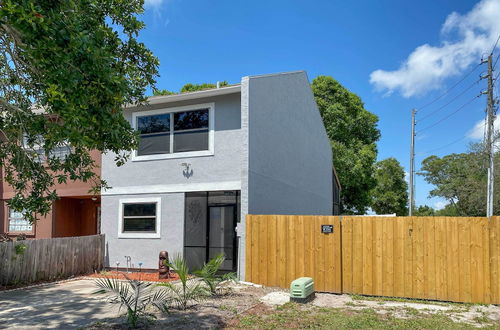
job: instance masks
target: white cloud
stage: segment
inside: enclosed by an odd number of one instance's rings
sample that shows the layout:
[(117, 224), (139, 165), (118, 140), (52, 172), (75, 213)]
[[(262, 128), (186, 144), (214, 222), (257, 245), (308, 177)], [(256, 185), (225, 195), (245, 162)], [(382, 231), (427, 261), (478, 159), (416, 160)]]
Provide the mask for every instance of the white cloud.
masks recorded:
[(472, 10), (463, 15), (453, 12), (448, 16), (441, 29), (442, 43), (438, 46), (432, 46), (428, 44), (421, 45), (414, 50), (397, 70), (393, 71), (377, 70), (371, 73), (370, 80), (377, 90), (390, 94), (397, 90), (405, 97), (421, 95), (431, 90), (442, 87), (443, 80), (459, 74), (473, 63), (477, 63), (482, 55), (489, 52), (494, 43), (500, 34), (500, 0), (484, 0), (475, 5)]
[(146, 8), (147, 7), (158, 8), (163, 4), (163, 0), (145, 0), (144, 4)]
[[(484, 119), (479, 121), (468, 131), (467, 136), (472, 139), (475, 140), (482, 140), (484, 139), (485, 129), (485, 121)], [(500, 131), (500, 116), (497, 115), (494, 122), (494, 131), (496, 132)], [(495, 145), (500, 148), (500, 140), (498, 140)]]
[(434, 205), (434, 209), (439, 210), (443, 209), (448, 203), (447, 201), (440, 201), (442, 200), (435, 202)]

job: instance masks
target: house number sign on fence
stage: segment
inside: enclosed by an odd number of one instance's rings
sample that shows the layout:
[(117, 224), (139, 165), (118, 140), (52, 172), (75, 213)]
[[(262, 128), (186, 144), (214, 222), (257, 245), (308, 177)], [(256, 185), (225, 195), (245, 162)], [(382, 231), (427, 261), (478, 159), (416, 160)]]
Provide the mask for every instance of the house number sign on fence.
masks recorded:
[(334, 228), (333, 225), (321, 225), (321, 233), (330, 234), (334, 232)]

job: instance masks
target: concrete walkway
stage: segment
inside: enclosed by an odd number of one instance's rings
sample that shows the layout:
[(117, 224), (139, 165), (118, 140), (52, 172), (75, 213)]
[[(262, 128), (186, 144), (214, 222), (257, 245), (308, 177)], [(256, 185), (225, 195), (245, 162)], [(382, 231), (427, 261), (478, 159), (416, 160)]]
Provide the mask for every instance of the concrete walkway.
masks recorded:
[(0, 328), (30, 329), (37, 328), (41, 329), (54, 328), (64, 329), (69, 328), (75, 328), (90, 324), (105, 318), (114, 318), (118, 316), (118, 306), (105, 302), (100, 296), (91, 294), (97, 289), (92, 280), (86, 280), (82, 279), (55, 284), (50, 284), (38, 287), (5, 292), (0, 292)]

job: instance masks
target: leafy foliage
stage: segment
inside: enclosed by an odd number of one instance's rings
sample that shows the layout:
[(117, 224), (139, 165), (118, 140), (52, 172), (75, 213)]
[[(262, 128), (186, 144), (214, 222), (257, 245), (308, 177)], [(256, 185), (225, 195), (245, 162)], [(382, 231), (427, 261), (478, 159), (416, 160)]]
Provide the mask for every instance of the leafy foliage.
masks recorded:
[[(487, 162), (487, 157), (482, 144), (476, 144), (471, 146), (470, 151), (466, 153), (454, 154), (447, 155), (441, 158), (437, 156), (430, 156), (422, 161), (421, 171), (418, 174), (423, 176), (426, 181), (436, 187), (428, 193), (430, 197), (441, 197), (446, 199), (449, 203), (444, 210), (436, 211), (441, 214), (463, 216), (485, 216), (486, 210)], [(499, 185), (495, 185), (494, 214), (500, 214), (500, 189)], [(500, 183), (500, 171), (497, 166), (495, 169), (495, 181)], [(495, 163), (500, 165), (500, 153), (496, 153), (495, 158)]]
[(408, 189), (408, 185), (405, 179), (405, 173), (403, 168), (397, 160), (391, 157), (376, 163), (375, 168), (375, 174), (376, 186), (372, 191), (372, 209), (378, 214), (390, 214), (395, 213), (399, 216), (407, 215)]
[(100, 288), (93, 293), (96, 294), (105, 294), (111, 304), (120, 304), (120, 309), (124, 307), (127, 309), (127, 321), (130, 326), (135, 328), (140, 318), (144, 318), (148, 319), (153, 318), (153, 315), (147, 312), (147, 307), (152, 306), (165, 313), (168, 313), (168, 307), (170, 302), (170, 298), (168, 294), (165, 290), (154, 290), (151, 283), (144, 282), (127, 278), (127, 282), (116, 279), (111, 279), (106, 277), (95, 280), (95, 284)]
[(165, 96), (179, 94), (177, 93), (169, 90), (163, 89), (154, 89), (153, 92), (153, 96)]
[[(95, 194), (106, 184), (92, 171), (96, 164), (90, 154), (92, 150), (115, 153), (117, 165), (123, 164), (137, 144), (137, 137), (120, 110), (124, 104), (146, 102), (144, 94), (146, 87), (154, 84), (158, 61), (144, 45), (137, 40), (138, 33), (144, 26), (137, 16), (143, 12), (143, 0), (120, 1), (110, 0), (6, 0), (1, 2), (0, 11), (0, 114), (0, 163), (5, 181), (15, 190), (15, 197), (8, 202), (14, 210), (23, 211), (29, 220), (35, 220), (35, 213), (44, 214), (50, 211), (51, 204), (57, 197), (54, 184), (77, 180), (93, 183)], [(71, 148), (71, 153), (65, 157), (59, 157), (54, 153), (60, 148)]]
[(200, 270), (192, 272), (201, 279), (205, 283), (209, 290), (212, 295), (219, 295), (222, 290), (221, 283), (228, 281), (232, 281), (236, 280), (236, 274), (232, 272), (231, 273), (219, 274), (219, 271), (225, 259), (223, 252), (207, 262)]
[(341, 200), (343, 213), (363, 214), (370, 205), (371, 199), (370, 193), (377, 183), (373, 175), (377, 152), (376, 142), (380, 137), (380, 132), (377, 127), (378, 117), (365, 109), (362, 101), (356, 94), (352, 93), (331, 77), (327, 76), (319, 76), (312, 81), (312, 89), (329, 138), (331, 142), (333, 157), (333, 162), (342, 185), (342, 191)]
[[(181, 93), (198, 91), (206, 89), (216, 88), (217, 85), (212, 83), (193, 84), (189, 83), (184, 85), (181, 89)], [(227, 86), (229, 85), (227, 81), (223, 81), (219, 83), (220, 88), (221, 87)]]
[(171, 263), (165, 261), (165, 264), (169, 266), (179, 277), (180, 283), (167, 282), (158, 284), (156, 285), (167, 288), (173, 304), (175, 304), (179, 309), (183, 310), (187, 309), (191, 301), (197, 302), (201, 301), (207, 297), (208, 293), (207, 291), (200, 281), (189, 277), (189, 269), (185, 260), (180, 255), (176, 255)]
[(423, 205), (421, 206), (415, 207), (413, 214), (415, 216), (433, 216), (436, 214), (436, 210), (435, 210), (431, 207), (427, 205)]
[(447, 204), (444, 208), (437, 210), (433, 209), (433, 208), (426, 205), (421, 206), (417, 207), (414, 211), (414, 216), (449, 216), (454, 217), (461, 216), (456, 206), (452, 204)]

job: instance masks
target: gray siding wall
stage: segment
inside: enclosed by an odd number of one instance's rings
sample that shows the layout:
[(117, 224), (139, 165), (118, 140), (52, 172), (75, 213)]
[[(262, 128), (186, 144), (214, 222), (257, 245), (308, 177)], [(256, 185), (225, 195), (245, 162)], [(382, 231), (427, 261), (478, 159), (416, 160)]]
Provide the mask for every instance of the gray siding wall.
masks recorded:
[[(248, 157), (242, 159), (242, 169), (248, 172), (248, 177), (243, 176), (242, 187), (242, 214), (257, 214), (331, 215), (333, 210), (332, 163), (331, 148), (305, 72), (294, 72), (281, 74), (251, 77), (242, 80), (242, 133), (247, 141)], [(240, 243), (240, 264), (244, 265), (244, 246)], [(244, 228), (240, 228), (238, 231), (244, 243)], [(243, 267), (240, 271), (240, 276), (244, 278)]]
[[(131, 256), (135, 267), (138, 267), (138, 262), (143, 262), (143, 268), (158, 268), (158, 251), (167, 250), (170, 254), (183, 252), (184, 218), (184, 191), (225, 190), (223, 183), (228, 183), (232, 186), (229, 190), (238, 190), (241, 183), (241, 159), (242, 149), (241, 138), (240, 93), (222, 96), (146, 107), (142, 109), (147, 110), (215, 102), (214, 116), (215, 122), (214, 145), (214, 156), (209, 156), (143, 161), (129, 161), (123, 166), (117, 167), (114, 162), (114, 154), (102, 155), (102, 176), (113, 189), (103, 192), (101, 198), (102, 207), (101, 224), (101, 232), (106, 234), (107, 266), (114, 267), (117, 260), (121, 267), (125, 265), (125, 255)], [(119, 199), (142, 198), (149, 197), (162, 197), (162, 210), (161, 239), (118, 238)], [(182, 163), (190, 163), (193, 170), (193, 176), (189, 178), (184, 177)], [(127, 119), (131, 120), (133, 110), (128, 109), (124, 114)], [(132, 193), (123, 193), (128, 189), (133, 189)], [(170, 191), (175, 186), (174, 191)]]

